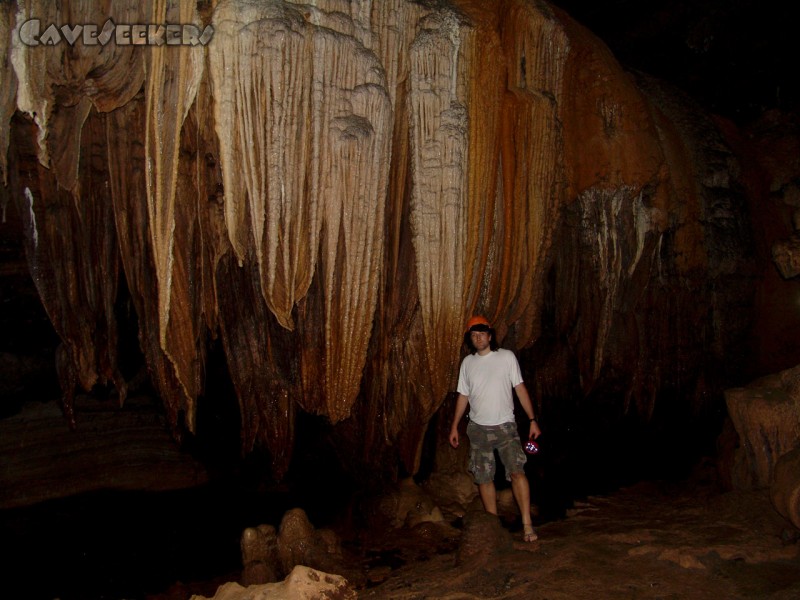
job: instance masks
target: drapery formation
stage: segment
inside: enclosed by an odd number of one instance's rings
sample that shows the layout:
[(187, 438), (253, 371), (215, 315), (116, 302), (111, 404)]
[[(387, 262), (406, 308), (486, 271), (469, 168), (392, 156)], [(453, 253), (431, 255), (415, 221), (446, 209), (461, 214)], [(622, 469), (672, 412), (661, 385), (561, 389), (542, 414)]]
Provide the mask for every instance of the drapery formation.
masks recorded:
[[(95, 2), (62, 2), (60, 12), (45, 0), (23, 0), (1, 7), (0, 149), (15, 141), (1, 170), (27, 226), (28, 259), (45, 306), (61, 338), (66, 411), (75, 387), (114, 381), (124, 401), (125, 383), (117, 367), (115, 303), (122, 276), (138, 320), (140, 347), (177, 433), (194, 430), (209, 340), (220, 338), (241, 414), (243, 448), (267, 447), (278, 477), (289, 467), (297, 409), (354, 424), (365, 457), (376, 447), (394, 446), (408, 471), (418, 468), (424, 428), (454, 387), (464, 322), (475, 311), (490, 317), (506, 346), (520, 351), (541, 336), (546, 289), (561, 239), (583, 260), (563, 264), (591, 266), (592, 273), (564, 274), (556, 285), (574, 301), (558, 308), (557, 320), (587, 391), (619, 351), (614, 332), (618, 311), (670, 260), (684, 272), (705, 268), (700, 201), (681, 134), (590, 34), (544, 2), (531, 0), (415, 2), (241, 0), (110, 3), (106, 13)], [(43, 24), (177, 23), (214, 28), (206, 45), (25, 45), (17, 34), (21, 24), (35, 17)], [(676, 257), (663, 258), (662, 237), (674, 227)], [(656, 381), (637, 390), (637, 401), (651, 393)]]

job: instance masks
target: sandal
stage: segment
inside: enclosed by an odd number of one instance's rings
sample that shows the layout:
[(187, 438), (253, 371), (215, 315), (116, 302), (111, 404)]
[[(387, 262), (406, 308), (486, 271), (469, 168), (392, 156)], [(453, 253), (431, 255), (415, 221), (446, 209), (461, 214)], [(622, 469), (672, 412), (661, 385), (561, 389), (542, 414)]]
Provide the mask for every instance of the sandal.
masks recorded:
[(539, 536), (535, 532), (533, 526), (529, 524), (523, 524), (523, 541), (527, 543), (533, 542), (537, 540)]

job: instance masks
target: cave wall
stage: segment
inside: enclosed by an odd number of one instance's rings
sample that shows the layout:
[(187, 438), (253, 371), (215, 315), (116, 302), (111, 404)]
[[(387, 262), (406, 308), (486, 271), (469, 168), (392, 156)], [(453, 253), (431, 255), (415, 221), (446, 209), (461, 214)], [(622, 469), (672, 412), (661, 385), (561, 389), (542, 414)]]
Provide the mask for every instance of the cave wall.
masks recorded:
[[(425, 429), (455, 385), (464, 321), (477, 311), (491, 318), (505, 347), (522, 351), (541, 412), (574, 392), (650, 418), (661, 405), (704, 406), (744, 371), (755, 275), (746, 190), (741, 184), (739, 163), (713, 121), (674, 90), (624, 71), (600, 40), (548, 3), (534, 0), (412, 2), (158, 1), (103, 7), (94, 2), (20, 1), (2, 6), (0, 141), (9, 147), (1, 166), (9, 197), (22, 218), (29, 267), (45, 308), (62, 342), (58, 362), (66, 415), (75, 426), (74, 391), (112, 383), (124, 404), (126, 384), (118, 363), (118, 293), (126, 288), (137, 318), (141, 351), (176, 436), (195, 431), (209, 345), (221, 343), (241, 414), (242, 449), (266, 448), (278, 479), (289, 469), (298, 411), (328, 418), (360, 460), (418, 470)], [(34, 17), (45, 23), (189, 23), (214, 29), (210, 42), (193, 46), (23, 45), (14, 28)]]

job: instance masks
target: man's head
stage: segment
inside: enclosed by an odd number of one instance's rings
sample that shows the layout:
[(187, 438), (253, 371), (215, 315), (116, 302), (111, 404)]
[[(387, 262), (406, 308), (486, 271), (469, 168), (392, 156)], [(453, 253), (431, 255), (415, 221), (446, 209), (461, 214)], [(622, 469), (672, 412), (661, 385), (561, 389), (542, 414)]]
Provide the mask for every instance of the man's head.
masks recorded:
[(464, 342), (470, 350), (471, 353), (481, 353), (487, 349), (493, 351), (499, 348), (496, 338), (495, 331), (489, 322), (485, 317), (477, 315), (470, 318), (466, 326), (466, 331), (464, 335)]

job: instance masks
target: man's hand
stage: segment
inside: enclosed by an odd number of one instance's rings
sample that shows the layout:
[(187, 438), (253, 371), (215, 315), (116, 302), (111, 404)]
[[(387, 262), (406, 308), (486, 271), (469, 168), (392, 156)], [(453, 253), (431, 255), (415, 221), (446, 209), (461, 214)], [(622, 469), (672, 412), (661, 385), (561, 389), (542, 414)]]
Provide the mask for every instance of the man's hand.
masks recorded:
[(459, 394), (456, 404), (453, 421), (452, 421), (449, 439), (450, 443), (453, 448), (457, 448), (459, 444), (459, 440), (458, 425), (465, 413), (468, 405), (468, 397), (462, 394)]
[(449, 440), (450, 443), (453, 448), (458, 448), (459, 444), (459, 434), (456, 428), (452, 428), (450, 433)]
[(539, 426), (536, 421), (531, 421), (529, 429), (529, 438), (537, 439), (541, 435), (541, 431)]

